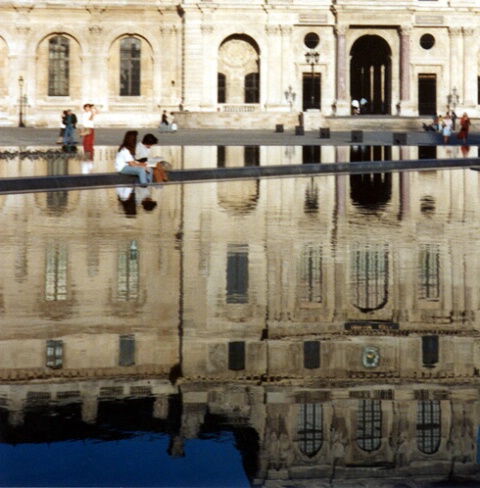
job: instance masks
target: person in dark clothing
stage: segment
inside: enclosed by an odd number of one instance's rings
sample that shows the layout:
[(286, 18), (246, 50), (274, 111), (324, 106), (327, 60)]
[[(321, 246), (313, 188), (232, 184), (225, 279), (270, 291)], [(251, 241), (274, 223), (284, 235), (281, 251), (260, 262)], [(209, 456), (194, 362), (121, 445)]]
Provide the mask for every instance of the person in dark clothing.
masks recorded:
[(73, 145), (75, 142), (75, 131), (77, 122), (77, 118), (75, 114), (71, 110), (67, 110), (64, 120), (65, 120), (65, 131), (63, 139), (63, 145)]

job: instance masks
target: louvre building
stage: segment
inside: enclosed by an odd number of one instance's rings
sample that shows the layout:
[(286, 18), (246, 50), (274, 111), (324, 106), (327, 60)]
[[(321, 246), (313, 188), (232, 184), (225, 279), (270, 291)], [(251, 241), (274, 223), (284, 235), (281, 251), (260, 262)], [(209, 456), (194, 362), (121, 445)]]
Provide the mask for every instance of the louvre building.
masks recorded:
[(180, 125), (194, 127), (266, 127), (278, 122), (294, 125), (299, 113), (304, 113), (305, 126), (317, 127), (327, 119), (332, 127), (340, 123), (337, 118), (350, 115), (352, 100), (366, 99), (365, 113), (387, 117), (408, 118), (443, 113), (452, 106), (459, 112), (468, 111), (471, 118), (478, 115), (479, 43), (480, 0), (271, 0), (131, 0), (127, 2), (112, 0), (48, 0), (3, 0), (0, 5), (3, 21), (0, 30), (0, 125), (16, 126), (20, 107), (25, 110), (27, 126), (57, 127), (62, 109), (71, 108), (78, 113), (85, 102), (93, 103), (102, 110), (97, 125), (107, 127), (131, 125), (142, 127), (158, 125), (161, 111), (175, 112)]

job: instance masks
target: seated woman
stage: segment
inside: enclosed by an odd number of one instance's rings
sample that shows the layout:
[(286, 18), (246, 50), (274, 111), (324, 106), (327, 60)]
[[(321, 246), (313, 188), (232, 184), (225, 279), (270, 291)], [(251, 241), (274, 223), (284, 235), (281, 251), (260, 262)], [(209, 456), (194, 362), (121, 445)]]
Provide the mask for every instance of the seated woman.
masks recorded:
[(117, 153), (115, 161), (115, 167), (118, 173), (138, 176), (139, 180), (141, 186), (147, 186), (147, 184), (152, 182), (153, 178), (153, 174), (151, 169), (146, 162), (139, 162), (134, 158), (138, 132), (136, 131), (127, 131), (124, 137), (124, 139)]

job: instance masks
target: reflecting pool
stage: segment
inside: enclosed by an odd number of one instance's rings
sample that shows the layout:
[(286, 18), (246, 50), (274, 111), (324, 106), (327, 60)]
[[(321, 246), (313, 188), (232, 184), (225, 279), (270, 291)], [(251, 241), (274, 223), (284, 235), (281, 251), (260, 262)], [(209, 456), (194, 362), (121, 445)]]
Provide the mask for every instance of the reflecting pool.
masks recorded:
[[(2, 231), (0, 301), (0, 486), (13, 486), (310, 487), (389, 487), (476, 486), (480, 483), (479, 456), (480, 396), (480, 172), (462, 168), (355, 175), (347, 174), (174, 184), (151, 188), (113, 188), (0, 195)], [(349, 161), (462, 157), (462, 147), (247, 147), (171, 147), (154, 148), (177, 169)], [(8, 149), (0, 154), (1, 177), (111, 172), (116, 148), (99, 147), (93, 164), (82, 160), (80, 155), (42, 148)], [(467, 155), (476, 157), (479, 149), (471, 147)]]

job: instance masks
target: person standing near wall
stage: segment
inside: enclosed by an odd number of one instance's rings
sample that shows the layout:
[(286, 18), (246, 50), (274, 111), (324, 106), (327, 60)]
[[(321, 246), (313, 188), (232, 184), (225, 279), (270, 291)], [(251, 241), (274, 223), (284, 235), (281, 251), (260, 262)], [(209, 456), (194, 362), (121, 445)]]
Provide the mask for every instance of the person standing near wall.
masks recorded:
[(83, 137), (83, 147), (85, 156), (92, 160), (94, 159), (94, 144), (95, 140), (94, 119), (98, 111), (93, 104), (85, 104), (83, 107), (84, 111), (82, 117), (82, 123), (84, 132)]
[(74, 144), (75, 142), (75, 130), (77, 122), (77, 118), (75, 114), (69, 109), (66, 114), (65, 119), (65, 129), (63, 141), (63, 145)]

